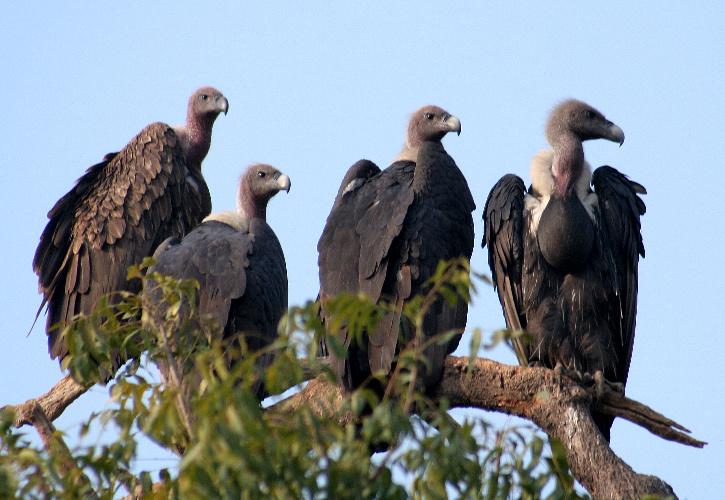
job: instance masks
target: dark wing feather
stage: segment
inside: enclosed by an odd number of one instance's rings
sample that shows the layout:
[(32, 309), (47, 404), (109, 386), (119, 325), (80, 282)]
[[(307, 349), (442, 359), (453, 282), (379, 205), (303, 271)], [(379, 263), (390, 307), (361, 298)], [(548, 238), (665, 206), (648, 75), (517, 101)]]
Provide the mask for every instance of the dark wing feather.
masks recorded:
[(631, 180), (612, 167), (604, 166), (595, 170), (592, 177), (592, 183), (598, 198), (600, 224), (605, 232), (605, 245), (609, 248), (616, 267), (618, 297), (613, 299), (619, 306), (619, 314), (614, 315), (616, 323), (613, 327), (614, 332), (620, 332), (620, 337), (615, 342), (617, 353), (617, 381), (626, 384), (631, 359), (635, 333), (638, 285), (638, 268), (639, 256), (644, 257), (645, 253), (641, 232), (640, 217), (646, 212), (646, 206), (638, 194), (646, 194), (645, 187)]
[[(507, 327), (513, 331), (525, 329), (527, 325), (524, 310), (522, 287), (522, 272), (524, 256), (523, 232), (525, 185), (521, 178), (508, 173), (498, 181), (489, 194), (484, 211), (484, 238), (481, 246), (488, 247), (488, 259), (494, 285), (503, 309)], [(513, 343), (519, 363), (523, 365), (529, 363), (523, 339), (515, 339)]]
[(182, 236), (210, 212), (211, 203), (208, 190), (199, 171), (187, 167), (177, 134), (165, 124), (155, 123), (146, 127), (121, 151), (89, 169), (72, 190), (63, 197), (49, 213), (50, 220), (43, 233), (33, 261), (33, 269), (39, 277), (39, 287), (48, 306), (47, 329), (49, 337), (49, 350), (52, 358), (62, 358), (68, 350), (60, 338), (60, 330), (52, 328), (56, 323), (65, 324), (78, 314), (88, 314), (102, 295), (121, 290), (137, 291), (139, 284), (126, 281), (127, 266), (137, 264), (169, 236)]
[[(387, 266), (387, 256), (392, 242), (399, 232), (413, 196), (410, 188), (414, 167), (413, 162), (397, 162), (384, 171), (370, 176), (353, 190), (345, 191), (350, 173), (358, 164), (353, 165), (346, 175), (341, 187), (343, 194), (333, 206), (318, 244), (321, 311), (325, 320), (325, 300), (338, 294), (364, 292), (374, 301), (378, 300), (386, 276)], [(349, 349), (347, 358), (339, 358), (331, 353), (330, 360), (332, 369), (345, 383), (348, 387), (359, 384), (369, 373), (367, 345), (350, 346), (350, 339), (343, 330), (340, 334), (340, 341)]]
[(343, 198), (361, 187), (367, 180), (381, 172), (380, 168), (374, 163), (363, 158), (351, 166), (346, 173), (341, 183), (333, 205), (333, 209), (338, 206)]
[(414, 162), (402, 161), (394, 163), (378, 176), (372, 178), (359, 198), (361, 211), (355, 229), (360, 238), (359, 282), (362, 290), (374, 301), (378, 301), (387, 273), (388, 259), (393, 241), (400, 233), (410, 206), (415, 198), (411, 187), (415, 166)]
[[(246, 271), (246, 289), (241, 297), (232, 300), (224, 335), (226, 339), (238, 340), (243, 333), (247, 348), (256, 353), (268, 346), (277, 339), (279, 324), (287, 311), (288, 303), (288, 285), (285, 259), (282, 248), (273, 230), (262, 219), (252, 219), (250, 223), (250, 235), (253, 245)], [(273, 361), (273, 354), (268, 352), (258, 355), (257, 365), (259, 373)], [(264, 396), (264, 388), (260, 378), (255, 382), (254, 389), (260, 398)], [(235, 357), (229, 361), (234, 362)]]
[[(200, 284), (197, 298), (199, 315), (212, 317), (221, 330), (226, 326), (232, 300), (241, 297), (245, 292), (247, 278), (246, 274), (253, 241), (248, 232), (241, 232), (224, 223), (213, 221), (209, 221), (202, 224), (188, 234), (179, 242), (160, 246), (154, 257), (156, 262), (150, 270), (177, 279), (194, 279)], [(153, 296), (155, 301), (161, 298)]]
[[(237, 361), (241, 338), (252, 352), (257, 352), (270, 344), (277, 338), (279, 322), (287, 311), (287, 279), (285, 259), (277, 237), (269, 226), (261, 219), (242, 219), (242, 227), (234, 227), (218, 221), (207, 221), (192, 231), (180, 242), (163, 244), (154, 256), (157, 262), (150, 270), (179, 279), (194, 279), (200, 284), (197, 298), (199, 318), (210, 317), (218, 327), (219, 338), (227, 340), (232, 349), (227, 360), (230, 367)], [(159, 325), (165, 314), (160, 291), (149, 281), (144, 293), (152, 305), (149, 309), (155, 322)], [(272, 361), (272, 353), (263, 353), (258, 360), (260, 371)], [(157, 361), (164, 380), (168, 380), (168, 369), (164, 359)], [(260, 396), (263, 390), (259, 380), (254, 388)], [(184, 390), (193, 392), (195, 383), (189, 382)], [(184, 343), (193, 345), (193, 339), (186, 339)]]

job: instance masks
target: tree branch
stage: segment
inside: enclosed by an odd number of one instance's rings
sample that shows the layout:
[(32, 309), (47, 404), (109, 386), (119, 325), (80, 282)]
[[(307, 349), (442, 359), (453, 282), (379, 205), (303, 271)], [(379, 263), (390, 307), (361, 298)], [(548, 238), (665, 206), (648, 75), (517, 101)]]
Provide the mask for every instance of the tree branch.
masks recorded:
[[(442, 381), (434, 397), (448, 399), (453, 407), (470, 407), (516, 415), (529, 420), (563, 443), (572, 472), (579, 482), (596, 498), (618, 497), (640, 497), (647, 494), (675, 496), (670, 486), (657, 477), (638, 474), (615, 454), (598, 431), (591, 417), (590, 411), (593, 407), (599, 412), (626, 419), (665, 439), (700, 448), (707, 444), (690, 436), (686, 428), (643, 404), (613, 392), (606, 393), (596, 401), (593, 388), (587, 389), (549, 369), (505, 365), (491, 360), (480, 358), (470, 363), (468, 358), (450, 356), (446, 359)], [(353, 421), (353, 415), (340, 412), (344, 396), (339, 387), (323, 376), (310, 380), (303, 391), (274, 405), (268, 411), (282, 415), (305, 404), (319, 416), (336, 417), (343, 423)], [(15, 412), (15, 425), (35, 424), (34, 413), (40, 409), (49, 422), (57, 418), (66, 408), (89, 388), (74, 381), (70, 376), (66, 376), (44, 395), (15, 406), (3, 407)]]
[(54, 427), (40, 406), (36, 404), (31, 411), (30, 416), (31, 423), (36, 429), (49, 455), (54, 455), (58, 457), (58, 471), (66, 477), (72, 477), (75, 483), (79, 485), (81, 490), (86, 498), (98, 498), (98, 496), (91, 486), (91, 482), (82, 470), (77, 465), (70, 451), (59, 433), (57, 433)]
[(34, 425), (34, 413), (37, 407), (41, 409), (47, 420), (51, 422), (58, 418), (68, 406), (88, 390), (91, 386), (84, 386), (75, 381), (72, 377), (68, 375), (55, 384), (48, 392), (40, 396), (14, 406), (10, 405), (0, 408), (0, 411), (13, 411), (15, 416), (14, 423), (15, 427), (20, 427), (24, 425)]
[[(599, 432), (591, 417), (590, 410), (595, 404), (598, 411), (627, 419), (661, 437), (699, 448), (706, 444), (687, 435), (684, 427), (637, 402), (617, 394), (607, 393), (598, 403), (594, 403), (593, 393), (573, 381), (544, 368), (533, 368), (505, 365), (491, 360), (479, 358), (469, 365), (469, 358), (449, 356), (446, 360), (442, 381), (434, 397), (448, 399), (453, 407), (471, 407), (511, 414), (530, 420), (563, 443), (572, 472), (579, 482), (596, 498), (638, 498), (648, 494), (675, 496), (669, 485), (657, 477), (639, 474), (617, 456)], [(321, 416), (337, 416), (342, 422), (351, 421), (352, 415), (338, 414), (343, 394), (337, 385), (320, 376), (308, 383), (304, 390), (272, 407), (272, 411), (284, 413), (305, 404)]]

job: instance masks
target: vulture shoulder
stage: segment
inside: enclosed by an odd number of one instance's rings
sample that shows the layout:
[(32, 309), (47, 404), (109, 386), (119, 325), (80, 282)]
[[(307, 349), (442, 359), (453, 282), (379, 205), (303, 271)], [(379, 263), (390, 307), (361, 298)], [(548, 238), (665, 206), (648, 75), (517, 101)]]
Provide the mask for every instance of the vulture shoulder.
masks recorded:
[(360, 193), (355, 229), (360, 241), (359, 250), (360, 259), (358, 269), (358, 280), (360, 289), (374, 301), (379, 300), (387, 272), (391, 248), (395, 239), (400, 235), (408, 211), (415, 198), (412, 185), (416, 163), (408, 161), (399, 161), (394, 163), (379, 175), (373, 178)]
[[(318, 244), (321, 311), (325, 322), (325, 300), (338, 294), (364, 292), (374, 303), (379, 300), (387, 273), (388, 258), (394, 239), (400, 234), (406, 215), (414, 197), (411, 186), (416, 163), (408, 161), (397, 161), (382, 172), (375, 173), (362, 182), (360, 177), (346, 175), (342, 182), (339, 199), (335, 201)], [(365, 374), (369, 373), (366, 345), (360, 345), (351, 356), (349, 369)], [(345, 358), (332, 357), (331, 361), (333, 370), (341, 377), (350, 375)], [(339, 334), (339, 340), (349, 349), (351, 340), (344, 328)], [(353, 183), (357, 184), (356, 189), (347, 190)], [(363, 380), (368, 375), (357, 375)], [(347, 174), (357, 167), (353, 165)], [(322, 352), (328, 352), (323, 345)]]
[(242, 296), (232, 301), (228, 322), (225, 331), (225, 336), (235, 335), (242, 331), (247, 334), (246, 341), (249, 348), (255, 351), (267, 345), (277, 337), (279, 322), (287, 311), (288, 301), (288, 284), (285, 258), (280, 242), (271, 227), (263, 220), (255, 218), (249, 221), (251, 245), (246, 268), (246, 289)]
[(626, 384), (634, 341), (638, 286), (638, 264), (640, 256), (645, 257), (645, 252), (641, 232), (640, 217), (646, 212), (646, 207), (639, 195), (646, 194), (646, 189), (638, 183), (628, 179), (624, 174), (609, 166), (604, 166), (595, 170), (592, 177), (592, 184), (598, 199), (598, 213), (599, 225), (604, 234), (604, 242), (613, 259), (616, 271), (616, 285), (621, 312), (614, 319), (613, 331), (621, 333), (619, 339), (615, 339), (617, 354), (617, 381)]
[(231, 301), (244, 295), (247, 283), (246, 274), (253, 245), (253, 239), (250, 234), (248, 223), (242, 228), (236, 228), (221, 222), (209, 221), (203, 223), (180, 240), (168, 240), (158, 248), (154, 255), (156, 262), (150, 270), (179, 279), (194, 279), (199, 283), (198, 300), (198, 314), (211, 317), (221, 329), (225, 327), (229, 313)]
[[(485, 204), (484, 215), (484, 235), (482, 246), (488, 248), (488, 260), (492, 275), (492, 279), (504, 312), (507, 327), (513, 331), (525, 329), (527, 325), (524, 308), (522, 286), (522, 278), (524, 255), (524, 201), (526, 194), (525, 184), (521, 178), (508, 173), (500, 179), (492, 189)], [(514, 348), (520, 364), (525, 365), (529, 362), (523, 340), (515, 339)]]
[[(344, 292), (353, 293), (360, 290), (368, 294), (373, 301), (378, 300), (387, 268), (386, 258), (393, 240), (400, 233), (407, 210), (413, 200), (411, 186), (415, 162), (402, 161), (395, 163), (385, 170), (369, 177), (361, 183), (359, 177), (343, 183), (342, 196), (336, 202), (328, 217), (318, 244), (321, 291), (322, 296), (333, 296)], [(358, 184), (355, 190), (345, 190), (354, 183)], [(374, 282), (366, 287), (366, 282)]]
[[(249, 219), (230, 213), (229, 217), (219, 217), (226, 214), (214, 214), (214, 219), (205, 221), (180, 241), (169, 240), (160, 246), (155, 255), (156, 262), (151, 270), (178, 279), (195, 279), (199, 284), (197, 299), (197, 318), (210, 318), (217, 326), (216, 334), (232, 349), (228, 354), (227, 362), (230, 367), (240, 358), (237, 350), (242, 339), (252, 352), (257, 352), (276, 340), (279, 322), (287, 311), (287, 276), (284, 256), (277, 237), (263, 219)], [(166, 312), (160, 292), (152, 281), (147, 284), (144, 292), (151, 306), (150, 315), (155, 324), (160, 324)], [(260, 370), (269, 365), (273, 359), (273, 353), (263, 352), (256, 362)], [(265, 391), (261, 379), (254, 382), (253, 391), (261, 397)], [(163, 377), (168, 380), (168, 368), (164, 359), (158, 362)], [(194, 392), (193, 383), (186, 383), (186, 391)]]
[(115, 290), (125, 289), (127, 268), (151, 254), (158, 244), (170, 236), (180, 236), (200, 222), (210, 212), (211, 202), (208, 190), (200, 172), (187, 168), (179, 138), (171, 127), (159, 122), (146, 127), (118, 153), (91, 167), (69, 192), (63, 196), (48, 214), (50, 220), (42, 234), (32, 265), (39, 278), (39, 287), (44, 296), (40, 309), (47, 304), (48, 314), (49, 349), (52, 358), (63, 357), (67, 351), (60, 338), (60, 331), (51, 329), (56, 323), (69, 321), (77, 314), (90, 312), (100, 296)]

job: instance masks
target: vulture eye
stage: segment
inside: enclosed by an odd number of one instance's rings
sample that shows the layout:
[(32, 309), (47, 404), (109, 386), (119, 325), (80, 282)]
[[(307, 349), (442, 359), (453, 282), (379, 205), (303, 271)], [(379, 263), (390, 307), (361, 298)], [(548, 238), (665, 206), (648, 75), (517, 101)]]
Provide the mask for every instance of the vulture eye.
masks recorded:
[(591, 110), (587, 110), (586, 113), (586, 117), (589, 119), (593, 119), (596, 117), (596, 113), (595, 112)]
[(433, 118), (433, 114), (429, 112), (426, 112), (424, 115), (427, 120), (432, 120)]
[(209, 96), (205, 94), (202, 94), (200, 97), (201, 99), (205, 101), (208, 100)]
[(257, 175), (259, 176), (257, 177), (264, 178), (266, 175), (267, 174), (263, 171), (259, 171)]

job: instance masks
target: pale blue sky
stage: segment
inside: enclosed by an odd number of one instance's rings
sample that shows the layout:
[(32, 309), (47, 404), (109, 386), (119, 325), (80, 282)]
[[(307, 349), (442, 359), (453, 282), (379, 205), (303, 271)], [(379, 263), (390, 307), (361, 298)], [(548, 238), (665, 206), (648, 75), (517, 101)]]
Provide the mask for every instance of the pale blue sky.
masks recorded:
[[(622, 148), (607, 142), (586, 144), (586, 154), (592, 165), (611, 164), (648, 187), (643, 228), (647, 257), (640, 266), (640, 299), (636, 342), (627, 393), (686, 425), (711, 445), (700, 451), (660, 440), (634, 425), (617, 421), (612, 431), (613, 449), (637, 470), (667, 479), (681, 497), (704, 498), (720, 494), (725, 454), (722, 324), (725, 289), (720, 248), (724, 240), (720, 174), (723, 167), (725, 100), (725, 2), (706, 2), (471, 2), (268, 2), (219, 4), (178, 2), (13, 2), (5, 6), (0, 22), (1, 95), (4, 103), (0, 128), (0, 197), (2, 204), (4, 286), (0, 292), (5, 347), (0, 352), (0, 404), (21, 401), (45, 391), (61, 376), (57, 364), (49, 360), (42, 325), (25, 337), (40, 299), (30, 263), (48, 211), (90, 164), (121, 147), (149, 121), (183, 122), (188, 95), (201, 84), (216, 85), (230, 100), (230, 112), (215, 125), (212, 149), (203, 166), (216, 211), (233, 208), (236, 179), (245, 166), (258, 160), (271, 163), (290, 175), (294, 189), (272, 201), (268, 216), (283, 245), (288, 261), (291, 305), (315, 296), (317, 289), (316, 243), (340, 180), (348, 166), (364, 156), (385, 167), (400, 149), (408, 114), (423, 104), (436, 103), (461, 118), (463, 134), (445, 139), (445, 145), (466, 176), (478, 207), (475, 214), (477, 241), (482, 236), (481, 213), (489, 189), (502, 174), (512, 172), (527, 178), (530, 157), (546, 145), (542, 130), (548, 111), (559, 101), (570, 96), (587, 101), (624, 129), (627, 139)], [(483, 286), (469, 314), (469, 324), (491, 331), (504, 325), (496, 294)], [(84, 415), (107, 404), (106, 390), (97, 387), (57, 421), (60, 428), (72, 431)], [(146, 446), (139, 467), (153, 469), (160, 452)], [(484, 251), (476, 246), (472, 266), (488, 272)], [(500, 349), (493, 357), (514, 363), (512, 354)]]

